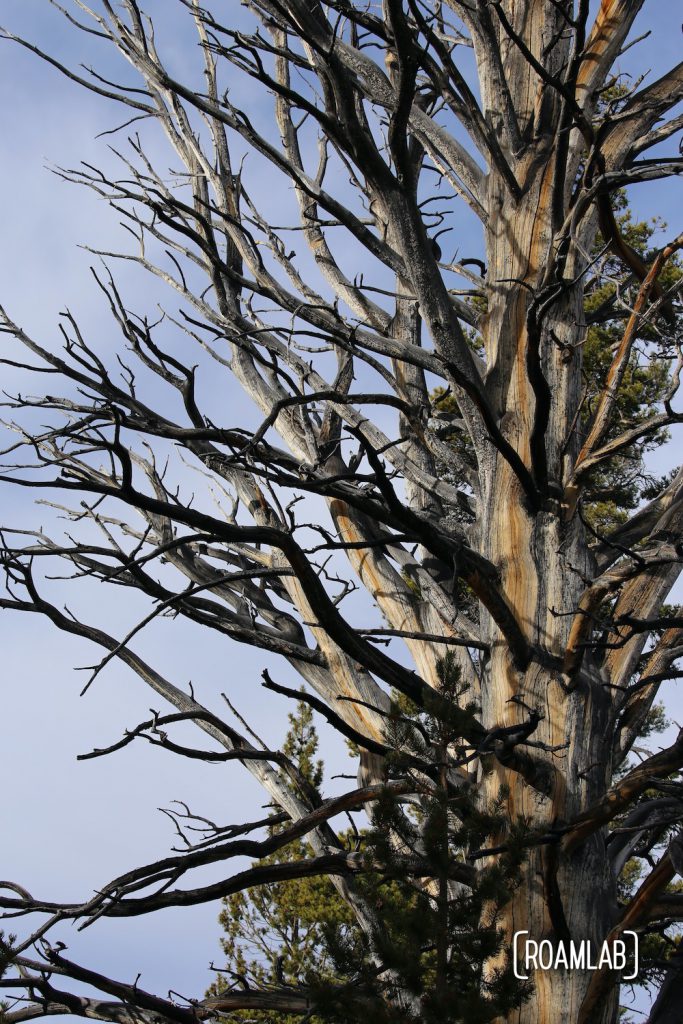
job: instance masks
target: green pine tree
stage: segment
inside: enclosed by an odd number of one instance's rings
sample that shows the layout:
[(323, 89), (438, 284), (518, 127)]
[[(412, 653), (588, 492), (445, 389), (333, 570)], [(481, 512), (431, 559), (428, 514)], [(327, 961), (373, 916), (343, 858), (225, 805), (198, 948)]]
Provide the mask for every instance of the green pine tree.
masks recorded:
[[(361, 932), (327, 878), (305, 879), (259, 887), (225, 899), (219, 919), (224, 931), (221, 942), (227, 963), (208, 993), (214, 996), (234, 985), (264, 988), (291, 985), (307, 988), (316, 1008), (314, 1023), (365, 1024), (370, 1006), (376, 1024), (484, 1024), (521, 1003), (526, 989), (513, 977), (511, 967), (484, 978), (481, 965), (501, 950), (502, 936), (496, 927), (497, 911), (507, 902), (514, 887), (524, 829), (507, 841), (511, 852), (492, 869), (482, 871), (480, 883), (473, 889), (458, 883), (459, 872), (467, 870), (467, 852), (482, 846), (504, 823), (500, 812), (505, 796), (485, 813), (470, 806), (469, 798), (456, 790), (444, 767), (446, 751), (453, 755), (455, 739), (462, 735), (464, 719), (472, 719), (479, 709), (470, 701), (451, 656), (441, 660), (441, 687), (431, 708), (419, 712), (406, 698), (395, 695), (387, 728), (387, 744), (397, 752), (386, 759), (387, 782), (426, 768), (420, 802), (404, 804), (389, 788), (374, 805), (367, 828), (347, 832), (344, 838), (364, 855), (367, 870), (356, 880), (363, 898), (380, 911), (381, 929), (369, 938)], [(316, 759), (318, 739), (308, 704), (298, 703), (282, 750), (316, 789), (323, 779), (323, 763)], [(310, 845), (298, 840), (259, 864), (297, 860), (311, 855)], [(412, 1009), (388, 999), (394, 974), (416, 999)], [(232, 1013), (230, 1019), (268, 1023), (273, 1018), (266, 1012), (245, 1010)], [(432, 753), (442, 753), (443, 769), (420, 759), (426, 745)], [(384, 969), (379, 980), (375, 964), (379, 954)], [(299, 1018), (278, 1015), (278, 1021), (294, 1022)], [(352, 1000), (351, 993), (362, 993), (363, 999)], [(467, 751), (459, 751), (466, 763)]]
[[(348, 907), (337, 894), (329, 877), (319, 876), (261, 886), (235, 894), (223, 900), (219, 921), (223, 929), (221, 944), (226, 960), (220, 974), (209, 990), (208, 995), (215, 995), (234, 985), (257, 987), (307, 984), (312, 971), (318, 983), (325, 977), (336, 978), (331, 960), (326, 948), (325, 929), (331, 927), (339, 933), (355, 934), (357, 930)], [(311, 708), (301, 700), (289, 717), (289, 728), (282, 749), (311, 787), (319, 788), (323, 778), (323, 763), (317, 756), (319, 742)], [(304, 859), (312, 855), (311, 846), (303, 840), (297, 840), (259, 863), (265, 864), (282, 863)], [(272, 1024), (272, 1016), (264, 1011), (243, 1010), (234, 1012), (229, 1019), (264, 1024)], [(278, 1015), (278, 1023), (295, 1024), (300, 1017)], [(282, 826), (274, 824), (268, 828), (269, 835), (277, 832)], [(311, 1024), (321, 1024), (321, 1017), (310, 1017)]]
[[(499, 910), (507, 903), (516, 884), (524, 827), (518, 827), (508, 839), (509, 853), (492, 868), (482, 870), (477, 886), (463, 886), (458, 878), (469, 867), (468, 854), (486, 844), (486, 838), (502, 828), (505, 793), (501, 791), (497, 803), (483, 811), (475, 808), (446, 771), (446, 752), (467, 762), (467, 750), (456, 750), (456, 738), (462, 736), (464, 719), (475, 717), (479, 709), (469, 696), (453, 657), (446, 654), (439, 666), (440, 687), (431, 706), (420, 712), (405, 698), (395, 693), (387, 732), (388, 744), (399, 753), (387, 757), (387, 780), (404, 778), (407, 769), (420, 776), (420, 759), (426, 745), (436, 756), (436, 770), (425, 775), (419, 803), (404, 803), (389, 790), (373, 805), (372, 820), (360, 839), (370, 867), (362, 882), (364, 896), (381, 911), (382, 928), (371, 939), (389, 977), (392, 971), (415, 998), (416, 1010), (380, 999), (373, 1019), (385, 1024), (484, 1024), (505, 1015), (525, 1000), (526, 987), (514, 978), (511, 965), (485, 978), (482, 964), (500, 952), (505, 941), (496, 924)], [(379, 985), (367, 941), (327, 927), (326, 942), (339, 976), (354, 977), (367, 992), (377, 991)], [(366, 1019), (362, 1006), (342, 1005), (321, 991), (317, 997), (329, 1010), (328, 1020), (360, 1024)], [(416, 864), (415, 874), (406, 872), (406, 858)], [(382, 991), (391, 985), (383, 974)]]
[[(628, 314), (636, 298), (640, 282), (627, 273), (617, 258), (608, 250), (601, 259), (600, 276), (592, 279), (586, 291), (586, 314), (592, 322), (586, 337), (584, 348), (585, 395), (581, 413), (583, 424), (587, 423), (594, 409), (595, 397), (602, 389)], [(646, 456), (668, 439), (668, 431), (662, 429), (638, 440), (623, 453), (591, 473), (588, 499), (584, 506), (586, 520), (601, 535), (625, 520), (641, 501), (659, 492), (664, 481), (656, 479), (646, 468)], [(672, 325), (659, 318), (656, 331), (642, 325), (620, 388), (619, 413), (607, 437), (608, 441), (659, 412), (670, 387), (670, 362), (676, 355)], [(649, 266), (657, 250), (653, 242), (655, 234), (666, 226), (657, 218), (644, 221), (634, 221), (625, 192), (619, 192), (611, 199), (621, 237)], [(674, 257), (661, 274), (661, 287), (666, 290), (679, 279), (683, 271), (680, 260)], [(604, 240), (598, 235), (594, 257), (598, 258), (604, 247)]]

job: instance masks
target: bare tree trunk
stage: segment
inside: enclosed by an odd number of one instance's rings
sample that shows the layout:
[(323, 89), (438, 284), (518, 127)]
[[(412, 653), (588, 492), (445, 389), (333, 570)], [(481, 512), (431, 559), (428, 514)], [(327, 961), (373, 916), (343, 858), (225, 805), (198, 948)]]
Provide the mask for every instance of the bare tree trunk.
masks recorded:
[[(532, 823), (533, 829), (550, 834), (569, 822), (604, 794), (611, 777), (611, 762), (605, 755), (604, 737), (609, 725), (608, 694), (592, 685), (598, 673), (587, 658), (578, 677), (569, 684), (561, 672), (572, 620), (587, 580), (595, 574), (583, 527), (577, 516), (568, 524), (561, 508), (563, 476), (577, 452), (572, 430), (581, 399), (582, 288), (568, 285), (560, 299), (544, 317), (536, 300), (551, 253), (549, 174), (545, 168), (512, 216), (507, 214), (503, 201), (488, 233), (487, 277), (493, 294), (482, 331), (493, 357), (487, 379), (504, 436), (528, 467), (534, 465), (539, 432), (547, 442), (537, 472), (547, 476), (547, 496), (541, 508), (533, 508), (509, 460), (495, 450), (484, 464), (478, 549), (499, 569), (501, 591), (535, 652), (528, 664), (515, 657), (489, 615), (483, 635), (492, 650), (482, 693), (483, 719), (489, 729), (525, 722), (530, 706), (543, 713), (533, 738), (549, 749), (535, 749), (527, 766), (490, 757), (482, 765), (482, 802), (495, 801), (503, 788), (508, 820)], [(597, 834), (570, 857), (551, 846), (538, 846), (528, 857), (521, 882), (505, 912), (504, 926), (511, 950), (515, 932), (558, 943), (590, 941), (593, 949), (599, 948), (613, 923), (609, 908), (615, 901), (615, 887), (608, 868), (603, 835)], [(512, 1019), (523, 1024), (578, 1020), (590, 972), (574, 971), (535, 972), (533, 995)], [(616, 1020), (617, 999), (607, 1000), (594, 1019), (602, 1024)], [(580, 278), (582, 262), (564, 269), (566, 278)]]

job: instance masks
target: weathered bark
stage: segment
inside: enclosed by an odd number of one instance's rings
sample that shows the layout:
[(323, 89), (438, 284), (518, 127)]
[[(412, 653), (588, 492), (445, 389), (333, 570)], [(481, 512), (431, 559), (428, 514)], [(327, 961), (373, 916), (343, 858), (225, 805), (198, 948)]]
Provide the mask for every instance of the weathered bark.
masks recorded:
[[(479, 548), (500, 571), (500, 587), (517, 622), (521, 624), (534, 653), (528, 664), (516, 664), (493, 621), (482, 634), (491, 647), (487, 686), (482, 689), (484, 724), (490, 728), (522, 722), (528, 712), (512, 698), (520, 698), (543, 715), (533, 737), (555, 751), (534, 750), (534, 771), (526, 776), (502, 763), (485, 765), (482, 775), (482, 799), (494, 801), (502, 785), (506, 788), (509, 820), (526, 819), (542, 833), (560, 829), (599, 797), (610, 777), (610, 765), (604, 761), (603, 738), (609, 722), (609, 703), (597, 671), (587, 658), (575, 679), (561, 672), (571, 624), (570, 611), (578, 606), (585, 584), (595, 571), (580, 520), (565, 521), (560, 499), (574, 441), (565, 453), (562, 443), (570, 434), (581, 396), (582, 292), (579, 286), (570, 287), (539, 323), (534, 323), (532, 307), (552, 255), (552, 162), (538, 169), (521, 204), (499, 201), (499, 213), (488, 232), (487, 275), (492, 281), (520, 282), (498, 286), (490, 303), (483, 333), (491, 354), (489, 378), (505, 435), (530, 470), (534, 465), (534, 438), (544, 417), (542, 462), (535, 469), (547, 479), (542, 508), (530, 508), (517, 475), (496, 451), (482, 477)], [(506, 911), (505, 926), (511, 948), (515, 931), (558, 942), (589, 940), (597, 949), (611, 925), (616, 888), (606, 863), (604, 837), (596, 835), (571, 857), (559, 856), (553, 847), (539, 847), (529, 855), (522, 882)], [(586, 971), (536, 973), (533, 996), (513, 1019), (536, 1024), (554, 1019), (576, 1021), (590, 976)], [(606, 1024), (617, 1018), (614, 993), (594, 1018)], [(583, 262), (579, 257), (564, 271), (568, 278), (579, 277)], [(531, 374), (531, 360), (537, 360), (539, 373)]]

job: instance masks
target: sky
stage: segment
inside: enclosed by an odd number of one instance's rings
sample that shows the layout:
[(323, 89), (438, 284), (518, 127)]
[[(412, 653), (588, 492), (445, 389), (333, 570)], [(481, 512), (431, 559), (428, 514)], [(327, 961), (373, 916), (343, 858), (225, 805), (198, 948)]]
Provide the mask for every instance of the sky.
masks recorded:
[[(240, 821), (264, 796), (244, 769), (183, 761), (140, 742), (109, 758), (77, 763), (75, 755), (113, 741), (160, 705), (131, 673), (112, 663), (83, 700), (78, 695), (85, 677), (73, 667), (94, 661), (92, 649), (27, 616), (0, 615), (3, 677), (2, 814), (0, 876), (19, 880), (38, 896), (77, 899), (126, 868), (164, 854), (174, 840), (169, 822), (157, 809), (183, 799), (197, 811), (221, 822)], [(79, 245), (110, 247), (122, 236), (105, 202), (57, 178), (48, 168), (112, 160), (107, 147), (115, 139), (96, 136), (124, 120), (127, 112), (85, 92), (15, 44), (0, 40), (0, 225), (0, 300), (16, 320), (45, 343), (58, 344), (57, 314), (67, 306), (104, 344), (115, 339), (101, 299), (88, 272), (94, 258)], [(185, 995), (199, 996), (210, 982), (209, 961), (220, 962), (217, 906), (208, 906), (121, 922), (103, 921), (85, 933), (61, 932), (72, 956), (129, 981), (142, 971), (140, 985), (163, 994), (171, 986)], [(258, 677), (265, 662), (262, 655), (176, 623), (170, 648), (164, 625), (148, 629), (138, 645), (179, 685), (194, 684), (199, 700), (229, 688), (243, 712), (259, 707), (258, 725), (268, 743), (281, 745), (289, 703), (271, 695), (264, 703)], [(83, 40), (45, 0), (0, 0), (0, 25), (32, 39), (72, 67), (84, 59)], [(651, 35), (621, 59), (624, 69), (649, 68), (651, 80), (680, 59), (680, 15), (674, 3), (647, 3), (635, 34), (651, 29)], [(159, 46), (175, 72), (189, 78), (197, 74), (182, 8), (169, 0), (148, 0), (143, 6), (158, 18)], [(636, 189), (631, 198), (636, 216), (657, 214), (680, 231), (681, 183), (670, 181)], [(49, 512), (32, 506), (26, 493), (3, 489), (3, 524), (35, 529)], [(123, 263), (116, 275), (133, 308), (162, 297), (133, 266)], [(90, 592), (111, 632), (122, 631), (146, 607), (133, 601), (126, 607)], [(681, 445), (676, 441), (656, 458), (657, 469), (676, 464)], [(342, 750), (330, 747), (324, 751), (329, 763), (344, 769)], [(254, 412), (237, 398), (232, 417), (251, 420)], [(457, 240), (462, 251), (476, 242), (465, 235)], [(268, 183), (264, 176), (260, 193), (266, 202)], [(281, 671), (279, 678), (293, 685), (291, 673)], [(236, 3), (225, 7), (241, 16)], [(86, 60), (98, 53), (96, 41)]]
[[(4, 713), (1, 877), (19, 880), (36, 895), (59, 899), (80, 899), (125, 869), (166, 854), (175, 841), (172, 825), (158, 809), (179, 800), (221, 824), (248, 820), (266, 796), (242, 767), (187, 762), (142, 743), (107, 758), (78, 763), (75, 755), (114, 741), (154, 710), (169, 710), (134, 675), (115, 663), (110, 665), (85, 698), (78, 698), (86, 676), (73, 668), (99, 659), (98, 651), (26, 616), (4, 614), (1, 621)], [(89, 271), (94, 258), (78, 246), (84, 243), (111, 248), (112, 236), (123, 239), (105, 203), (55, 177), (48, 168), (109, 160), (108, 139), (96, 140), (96, 135), (126, 119), (126, 110), (91, 96), (15, 45), (2, 40), (0, 68), (0, 131), (5, 142), (0, 160), (0, 214), (3, 242), (0, 248), (0, 299), (14, 318), (48, 345), (58, 346), (57, 314), (68, 305), (95, 339), (114, 342), (116, 335)], [(141, 973), (140, 985), (162, 994), (170, 987), (196, 997), (211, 983), (210, 960), (220, 962), (218, 906), (163, 911), (161, 918), (102, 922), (82, 935), (67, 927), (60, 935), (73, 957), (126, 981)], [(200, 701), (226, 690), (244, 712), (262, 702), (260, 680), (264, 659), (247, 647), (238, 648), (177, 622), (170, 647), (164, 625), (147, 631), (138, 649), (182, 688), (191, 682)], [(42, 0), (0, 0), (0, 24), (34, 40), (64, 61), (76, 64), (84, 59), (81, 34), (65, 30), (64, 20)], [(111, 632), (121, 634), (148, 610), (148, 604), (115, 601), (99, 592), (80, 599), (95, 601)], [(3, 523), (20, 528), (36, 528), (49, 512), (34, 507), (12, 488), (3, 494)], [(266, 742), (278, 748), (284, 737), (289, 702), (272, 694), (257, 722)], [(155, 4), (147, 9), (164, 13), (160, 37), (171, 39), (174, 70), (186, 71), (176, 4)], [(117, 268), (117, 277), (133, 308), (143, 308), (150, 298), (150, 283), (129, 264)], [(295, 685), (293, 673), (280, 670), (278, 680)], [(247, 419), (246, 410), (233, 409), (237, 421)], [(162, 290), (151, 288), (154, 301), (162, 300)]]

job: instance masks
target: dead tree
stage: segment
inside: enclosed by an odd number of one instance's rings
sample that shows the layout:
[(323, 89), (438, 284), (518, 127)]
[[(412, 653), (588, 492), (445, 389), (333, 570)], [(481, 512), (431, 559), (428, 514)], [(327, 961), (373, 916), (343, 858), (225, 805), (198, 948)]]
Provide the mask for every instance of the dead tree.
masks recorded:
[[(683, 122), (672, 110), (683, 95), (683, 65), (648, 84), (623, 85), (612, 70), (645, 1), (603, 0), (592, 23), (587, 0), (390, 0), (374, 5), (347, 0), (243, 0), (235, 27), (231, 5), (182, 0), (203, 67), (202, 88), (174, 78), (156, 47), (152, 23), (136, 0), (95, 5), (76, 0), (64, 12), (75, 28), (111, 45), (137, 74), (134, 86), (66, 67), (25, 39), (16, 40), (92, 91), (121, 103), (136, 132), (120, 150), (121, 176), (84, 166), (61, 173), (106, 198), (135, 238), (125, 255), (168, 284), (178, 297), (178, 313), (131, 312), (108, 269), (95, 274), (127, 351), (103, 354), (66, 313), (63, 351), (54, 351), (3, 312), (3, 330), (13, 341), (8, 363), (49, 382), (35, 399), (15, 400), (15, 440), (5, 446), (4, 487), (24, 487), (72, 509), (69, 538), (4, 530), (5, 609), (36, 613), (105, 651), (94, 673), (118, 658), (173, 707), (128, 733), (112, 750), (143, 735), (182, 754), (238, 762), (257, 778), (287, 824), (280, 837), (308, 836), (316, 855), (289, 872), (329, 874), (369, 937), (375, 912), (355, 882), (364, 866), (328, 823), (340, 811), (371, 807), (384, 787), (417, 801), (447, 756), (447, 784), (464, 806), (486, 808), (503, 795), (507, 824), (452, 865), (454, 886), (476, 885), (477, 873), (503, 856), (513, 825), (526, 823), (521, 880), (498, 920), (508, 946), (483, 967), (484, 981), (506, 962), (515, 930), (539, 939), (602, 942), (627, 930), (663, 930), (683, 917), (683, 898), (669, 887), (677, 870), (683, 738), (621, 771), (663, 681), (681, 676), (683, 616), (666, 601), (680, 571), (683, 473), (667, 480), (631, 514), (601, 530), (586, 513), (596, 475), (627, 459), (681, 418), (672, 405), (680, 374), (678, 277), (667, 277), (683, 238), (644, 258), (622, 236), (612, 203), (619, 189), (680, 173), (681, 157), (665, 151)], [(313, 1004), (305, 990), (238, 991), (187, 1007), (71, 963), (48, 938), (60, 921), (150, 913), (162, 907), (208, 901), (277, 876), (276, 868), (256, 867), (211, 886), (192, 886), (193, 868), (268, 852), (254, 821), (238, 836), (217, 833), (196, 849), (129, 871), (78, 904), (51, 903), (5, 882), (0, 904), (8, 915), (48, 915), (4, 950), (8, 986), (32, 997), (9, 1021), (63, 1012), (122, 1022), (194, 1021), (239, 1007), (306, 1016)], [(297, 670), (316, 709), (364, 752), (360, 786), (333, 800), (308, 791), (282, 753), (265, 750), (136, 654), (136, 635), (153, 618), (167, 612), (283, 659)], [(384, 772), (392, 693), (423, 709), (444, 698), (439, 676), (446, 652), (477, 707), (440, 759), (428, 742), (400, 771)], [(620, 976), (605, 969), (536, 973), (530, 997), (506, 1019), (524, 1024), (607, 1024), (616, 1020)], [(150, 614), (125, 637), (69, 615), (45, 596), (44, 577), (56, 560), (84, 575), (148, 595)], [(633, 367), (657, 364), (667, 377), (656, 408), (633, 420), (619, 412), (625, 382)], [(583, 348), (590, 323), (620, 328), (600, 387), (585, 379)], [(375, 970), (386, 999), (413, 1020), (420, 1009), (378, 959)], [(454, 216), (461, 204), (479, 220), (482, 249), (459, 253)], [(265, 167), (285, 213), (276, 223), (249, 178), (254, 166)], [(230, 413), (230, 388), (242, 389), (260, 412), (261, 424), (249, 430)], [(175, 151), (173, 169), (154, 167), (144, 143), (156, 125)], [(212, 741), (211, 750), (188, 749), (171, 738), (180, 721), (193, 721)], [(617, 898), (618, 877), (632, 857), (640, 858), (641, 880), (626, 902)], [(359, 583), (370, 594), (378, 619), (359, 628), (352, 592)], [(69, 979), (95, 986), (102, 999), (70, 993)], [(680, 989), (680, 957), (671, 959), (668, 993)], [(605, 270), (617, 263), (619, 288)], [(587, 312), (587, 293), (603, 295)]]

